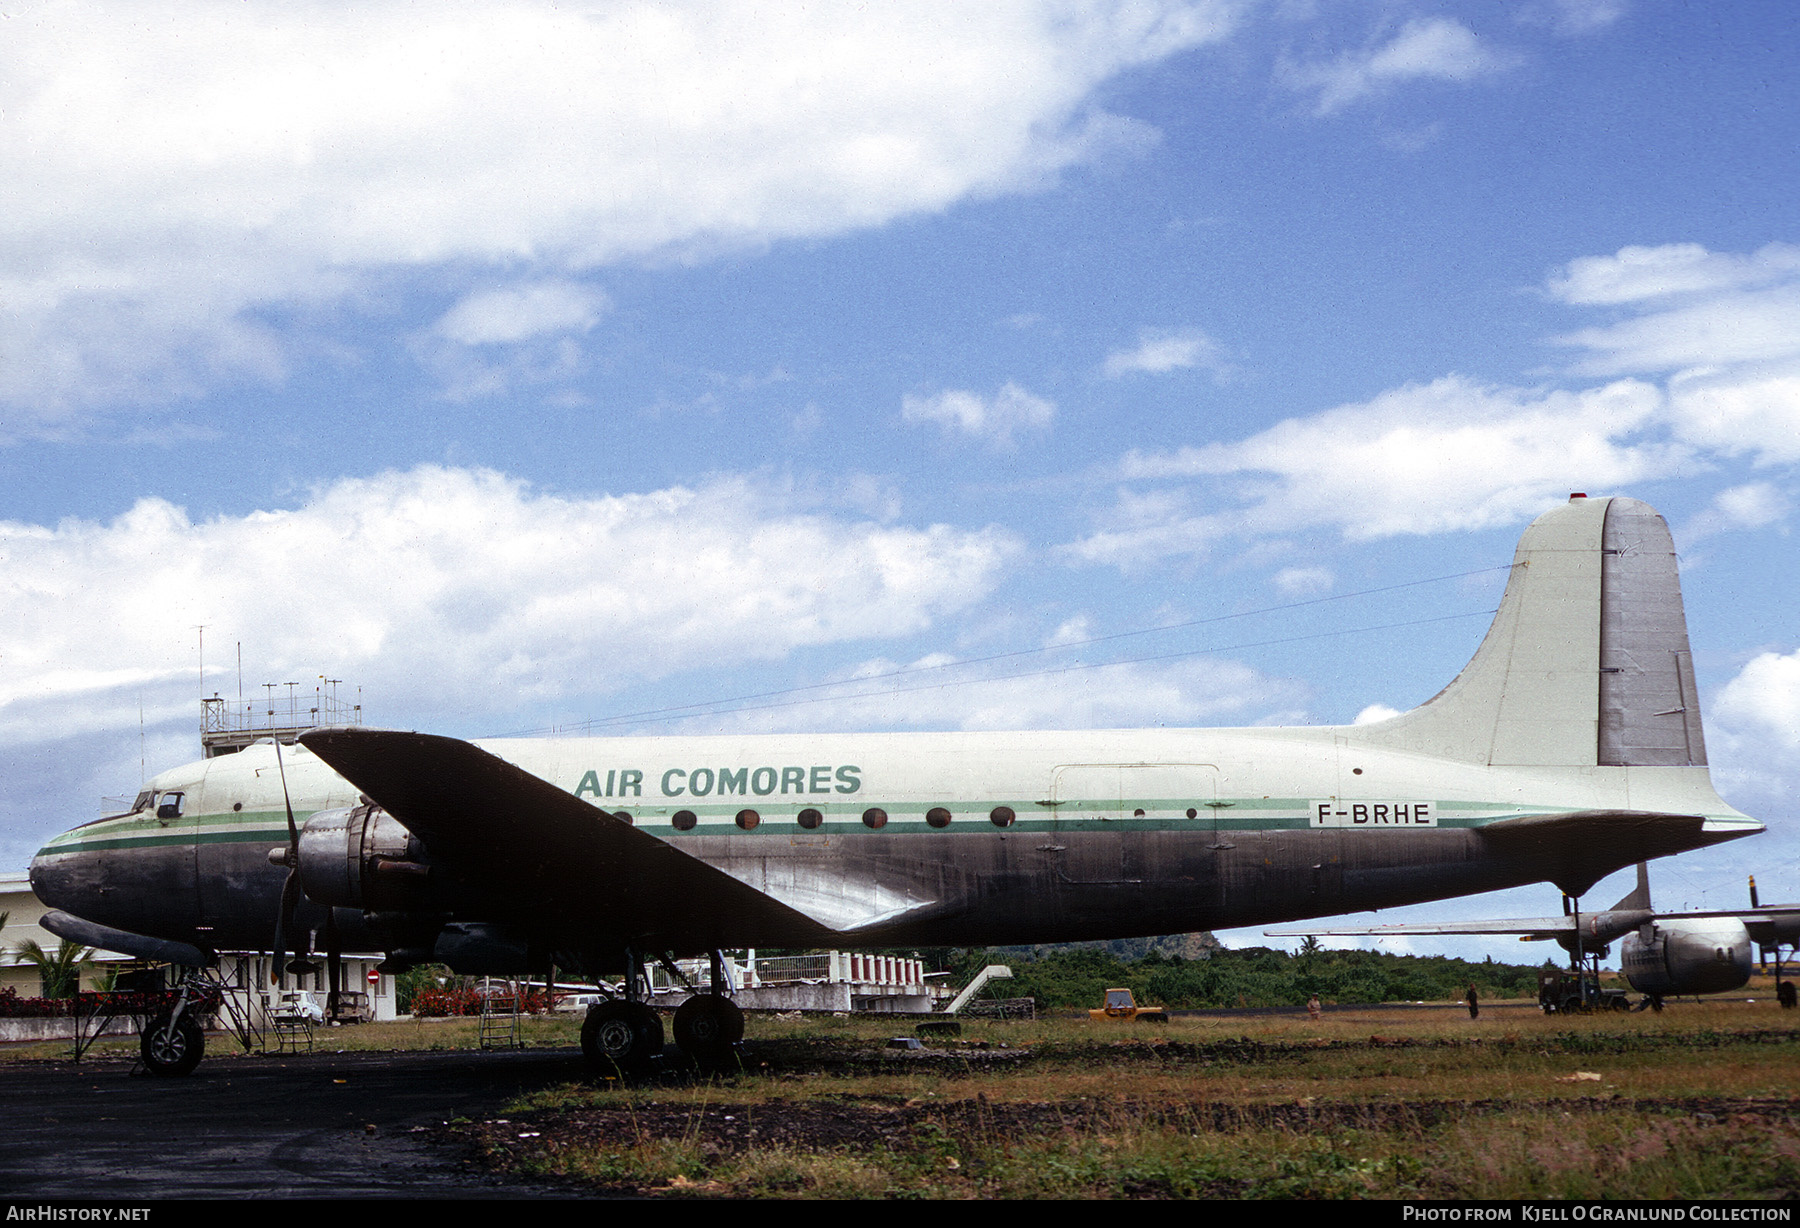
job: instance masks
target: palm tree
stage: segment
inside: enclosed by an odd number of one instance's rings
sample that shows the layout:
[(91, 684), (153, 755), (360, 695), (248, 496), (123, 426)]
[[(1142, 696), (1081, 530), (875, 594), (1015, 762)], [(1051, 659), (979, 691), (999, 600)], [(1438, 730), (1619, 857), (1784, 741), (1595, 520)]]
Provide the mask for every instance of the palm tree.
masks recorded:
[(37, 966), (40, 974), (43, 996), (47, 998), (65, 998), (75, 996), (79, 988), (80, 970), (94, 953), (94, 949), (63, 939), (54, 955), (48, 952), (35, 940), (27, 940), (20, 945), (18, 953), (24, 960)]

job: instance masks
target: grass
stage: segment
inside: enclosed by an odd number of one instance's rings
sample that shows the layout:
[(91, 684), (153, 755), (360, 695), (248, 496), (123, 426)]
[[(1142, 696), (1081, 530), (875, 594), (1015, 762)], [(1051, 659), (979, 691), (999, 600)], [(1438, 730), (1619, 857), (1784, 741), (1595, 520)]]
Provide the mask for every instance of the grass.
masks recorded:
[(1800, 1147), (1791, 1124), (1775, 1129), (1762, 1119), (1704, 1121), (1687, 1115), (1626, 1110), (1581, 1114), (1522, 1107), (1443, 1125), (1398, 1124), (1386, 1129), (1323, 1128), (1250, 1122), (1222, 1131), (1200, 1116), (1149, 1121), (1128, 1113), (1094, 1115), (1030, 1134), (972, 1128), (958, 1115), (919, 1115), (900, 1142), (870, 1147), (780, 1145), (724, 1151), (691, 1127), (671, 1136), (536, 1149), (485, 1144), (495, 1166), (537, 1176), (555, 1175), (605, 1186), (666, 1195), (969, 1198), (1160, 1197), (1468, 1198), (1750, 1198), (1789, 1195), (1800, 1180)]
[(722, 1080), (661, 1085), (571, 1084), (521, 1099), (506, 1125), (476, 1128), (494, 1167), (671, 1197), (875, 1197), (1756, 1198), (1800, 1191), (1800, 1035), (1774, 1007), (1722, 1002), (1642, 1015), (1549, 1018), (1523, 1011), (1489, 1011), (1477, 1022), (1446, 1011), (1370, 1010), (1311, 1019), (1178, 1017), (1167, 1026), (1099, 1025), (1076, 1021), (968, 1025), (963, 1040), (1029, 1051), (1030, 1062), (991, 1065), (971, 1046), (967, 1061), (886, 1059), (876, 1044), (899, 1028), (871, 1020), (752, 1020), (751, 1039), (763, 1048), (817, 1049), (818, 1070), (757, 1069)]
[[(1068, 1018), (1011, 1023), (965, 1022), (962, 1038), (922, 1057), (889, 1054), (881, 1043), (909, 1026), (897, 1019), (751, 1016), (747, 1068), (727, 1077), (566, 1083), (527, 1095), (494, 1121), (458, 1124), (495, 1169), (662, 1197), (1047, 1198), (1103, 1197), (1526, 1198), (1767, 1198), (1800, 1193), (1800, 1020), (1770, 1002), (1679, 1003), (1662, 1013), (1547, 1018), (1534, 1010), (1485, 1008), (1477, 1021), (1450, 1009), (1328, 1010), (1325, 1016), (1178, 1016), (1166, 1025), (1102, 1024)], [(318, 1050), (474, 1049), (474, 1020), (422, 1020), (318, 1030)], [(562, 1017), (527, 1022), (528, 1044), (575, 1046), (580, 1021)], [(6, 1046), (5, 1059), (66, 1058), (67, 1045)], [(101, 1046), (135, 1056), (134, 1039)], [(227, 1042), (214, 1038), (212, 1054), (229, 1057)]]

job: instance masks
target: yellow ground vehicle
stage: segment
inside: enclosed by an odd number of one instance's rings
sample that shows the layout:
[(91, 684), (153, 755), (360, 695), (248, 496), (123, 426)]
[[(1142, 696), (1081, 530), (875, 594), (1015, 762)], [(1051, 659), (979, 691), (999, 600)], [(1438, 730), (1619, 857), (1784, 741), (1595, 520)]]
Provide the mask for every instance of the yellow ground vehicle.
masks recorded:
[(1167, 1008), (1163, 1006), (1137, 1006), (1130, 988), (1111, 988), (1106, 991), (1103, 1008), (1089, 1010), (1091, 1020), (1117, 1020), (1124, 1021), (1137, 1020), (1146, 1022), (1167, 1023), (1169, 1019)]

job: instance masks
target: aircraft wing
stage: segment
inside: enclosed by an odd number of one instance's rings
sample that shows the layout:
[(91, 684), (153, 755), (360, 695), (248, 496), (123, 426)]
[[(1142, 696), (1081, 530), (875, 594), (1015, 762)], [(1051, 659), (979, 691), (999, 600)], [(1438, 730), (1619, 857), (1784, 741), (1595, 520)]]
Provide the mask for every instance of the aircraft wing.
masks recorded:
[(1733, 919), (1742, 923), (1752, 938), (1761, 946), (1792, 945), (1800, 935), (1800, 905), (1774, 905), (1744, 909), (1702, 910), (1675, 912), (1657, 912), (1656, 921), (1670, 921), (1716, 919)]
[[(1696, 910), (1675, 912), (1643, 909), (1615, 909), (1579, 914), (1583, 941), (1609, 942), (1647, 922), (1661, 923), (1713, 919), (1740, 920), (1754, 939), (1763, 945), (1789, 944), (1800, 927), (1800, 905), (1781, 905), (1753, 909)], [(1278, 937), (1333, 936), (1374, 937), (1412, 935), (1519, 935), (1523, 941), (1564, 939), (1576, 932), (1575, 916), (1481, 920), (1434, 923), (1402, 923), (1356, 927), (1296, 927), (1264, 931), (1265, 935)]]
[(803, 946), (828, 941), (833, 928), (534, 775), (467, 742), (437, 735), (349, 727), (314, 730), (300, 736), (304, 745), (426, 843), (433, 861), (519, 919), (545, 919), (632, 941), (653, 938), (669, 949), (700, 950), (727, 944), (727, 937), (754, 933), (762, 943)]

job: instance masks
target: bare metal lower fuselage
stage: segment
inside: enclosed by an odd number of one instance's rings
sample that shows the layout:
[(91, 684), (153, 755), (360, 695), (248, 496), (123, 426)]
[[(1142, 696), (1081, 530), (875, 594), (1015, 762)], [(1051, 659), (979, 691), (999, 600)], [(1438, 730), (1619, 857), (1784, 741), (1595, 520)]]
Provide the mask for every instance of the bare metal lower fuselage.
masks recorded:
[[(830, 883), (875, 882), (929, 904), (859, 930), (857, 941), (866, 946), (955, 946), (1070, 941), (1221, 929), (1407, 904), (1528, 884), (1545, 877), (1541, 862), (1497, 853), (1476, 828), (1411, 831), (1242, 831), (1205, 825), (1189, 831), (1016, 831), (697, 836), (681, 842), (684, 850), (714, 865), (749, 875), (781, 860), (783, 878), (815, 876)], [(33, 888), (46, 903), (107, 926), (227, 950), (270, 950), (285, 869), (269, 864), (273, 832), (261, 839), (46, 854), (32, 866)], [(598, 935), (578, 909), (550, 918), (520, 903), (469, 912), (453, 896), (442, 901), (446, 915), (521, 927), (535, 948), (565, 952), (610, 948), (637, 935)], [(759, 931), (721, 916), (718, 929), (733, 945), (792, 946), (832, 941), (825, 928)], [(345, 950), (381, 950), (384, 935), (360, 911), (339, 908), (336, 921)], [(304, 931), (320, 932), (326, 923), (325, 908), (303, 903), (297, 920)]]

